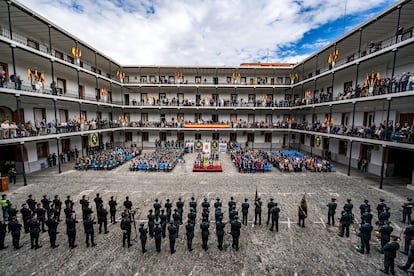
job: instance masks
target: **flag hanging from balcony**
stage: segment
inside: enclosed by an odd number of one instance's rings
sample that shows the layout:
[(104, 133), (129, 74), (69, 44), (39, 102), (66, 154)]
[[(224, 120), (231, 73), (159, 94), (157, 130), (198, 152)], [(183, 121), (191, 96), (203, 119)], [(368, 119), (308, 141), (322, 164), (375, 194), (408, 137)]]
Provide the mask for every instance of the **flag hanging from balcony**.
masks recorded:
[(92, 133), (91, 132), (89, 139), (89, 145), (90, 147), (94, 147), (99, 146), (99, 134), (96, 132)]

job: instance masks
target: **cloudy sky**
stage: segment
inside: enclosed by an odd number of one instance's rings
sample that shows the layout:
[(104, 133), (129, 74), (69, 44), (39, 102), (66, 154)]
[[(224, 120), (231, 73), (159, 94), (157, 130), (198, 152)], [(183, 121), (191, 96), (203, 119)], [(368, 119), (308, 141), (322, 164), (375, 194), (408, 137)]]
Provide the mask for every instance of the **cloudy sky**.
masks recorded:
[(390, 5), (394, 4), (398, 0), (214, 0), (18, 0), (23, 4), (76, 36), (123, 65), (187, 65), (234, 66), (248, 62), (297, 62), (318, 50)]

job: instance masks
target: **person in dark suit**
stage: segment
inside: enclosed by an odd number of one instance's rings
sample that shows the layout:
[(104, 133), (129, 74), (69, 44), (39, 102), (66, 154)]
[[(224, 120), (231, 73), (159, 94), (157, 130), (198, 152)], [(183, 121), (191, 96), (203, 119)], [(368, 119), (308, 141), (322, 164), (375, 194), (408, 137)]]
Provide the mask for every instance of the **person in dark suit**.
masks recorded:
[(364, 221), (364, 222), (360, 227), (359, 229), (360, 233), (361, 246), (360, 247), (357, 251), (361, 253), (362, 254), (364, 254), (365, 250), (368, 255), (370, 252), (370, 245), (371, 233), (373, 229), (373, 226), (366, 221)]
[(261, 225), (261, 221), (262, 203), (260, 198), (257, 198), (255, 201), (255, 218), (254, 222), (255, 226), (257, 224), (257, 220), (259, 220), (258, 224)]
[(115, 219), (116, 213), (116, 208), (117, 204), (116, 200), (113, 199), (113, 195), (112, 197), (111, 195), (110, 200), (108, 203), (110, 207), (110, 221), (112, 224), (116, 224), (116, 217)]
[(131, 221), (129, 216), (124, 213), (122, 216), (122, 218), (120, 226), (123, 236), (123, 246), (124, 248), (127, 240), (128, 247), (130, 247), (132, 246), (131, 241)]
[(0, 250), (2, 250), (8, 248), (8, 246), (5, 246), (4, 243), (7, 231), (7, 225), (4, 221), (0, 221)]
[(239, 249), (239, 241), (241, 225), (240, 221), (238, 220), (238, 216), (235, 216), (233, 221), (231, 223), (231, 234), (233, 238), (232, 246), (237, 252)]
[(379, 231), (380, 235), (381, 248), (380, 252), (383, 253), (383, 247), (390, 241), (390, 237), (393, 230), (393, 226), (392, 228), (390, 225), (391, 222), (386, 221), (384, 225), (380, 227)]
[(169, 225), (168, 228), (169, 236), (170, 246), (170, 250), (171, 254), (174, 254), (175, 252), (175, 243), (177, 236), (177, 228), (174, 223), (174, 221), (172, 220)]
[(46, 222), (46, 224), (48, 227), (48, 232), (50, 240), (51, 248), (57, 248), (59, 245), (56, 244), (57, 230), (57, 228), (59, 223), (56, 218), (54, 214), (52, 214)]
[(93, 247), (97, 245), (94, 241), (94, 227), (93, 225), (97, 223), (88, 215), (86, 219), (83, 221), (84, 229), (86, 237), (86, 246), (89, 247), (91, 243), (92, 248)]
[(162, 227), (161, 229), (160, 224), (157, 220), (155, 223), (154, 234), (156, 247), (156, 251), (159, 253), (161, 252), (161, 248), (162, 234)]
[(271, 197), (267, 205), (268, 210), (267, 217), (267, 223), (265, 224), (269, 225), (271, 216), (271, 211), (272, 209), (275, 205), (274, 199), (272, 198)]
[(209, 226), (209, 225), (208, 221), (204, 220), (200, 225), (201, 232), (202, 236), (202, 247), (206, 252), (208, 248)]
[(270, 230), (273, 231), (273, 230), (275, 226), (277, 233), (278, 231), (278, 222), (279, 218), (280, 208), (279, 208), (277, 203), (274, 203), (274, 205), (271, 210), (270, 213), (271, 213), (272, 223)]
[(190, 253), (193, 249), (192, 248), (192, 241), (194, 237), (194, 223), (190, 220), (188, 220), (186, 227), (187, 246)]
[(31, 249), (37, 249), (41, 247), (40, 245), (39, 247), (39, 234), (41, 230), (40, 229), (40, 223), (34, 214), (31, 219), (30, 219), (28, 223), (29, 227), (30, 236), (31, 244)]
[(382, 249), (384, 253), (384, 269), (379, 270), (388, 275), (390, 271), (392, 275), (395, 275), (395, 268), (394, 270), (395, 263), (394, 261), (396, 257), (396, 253), (400, 247), (399, 243), (397, 242), (398, 238), (397, 236), (393, 235), (391, 235), (391, 241), (386, 244)]
[(225, 231), (224, 229), (226, 224), (222, 221), (222, 217), (218, 217), (220, 218), (216, 221), (216, 232), (218, 243), (218, 248), (220, 251), (223, 250), (223, 241), (225, 233)]
[[(12, 242), (15, 249), (19, 249), (23, 246), (20, 245), (20, 237), (22, 225), (19, 223), (18, 222), (16, 217), (10, 217), (11, 221), (8, 224), (8, 229), (12, 236)], [(4, 250), (4, 245), (3, 248)]]
[(250, 206), (248, 202), (248, 200), (246, 197), (245, 200), (241, 205), (242, 209), (242, 223), (243, 225), (247, 225), (248, 217), (248, 210)]
[(341, 224), (339, 236), (343, 237), (345, 233), (346, 237), (349, 237), (349, 228), (352, 222), (352, 215), (349, 213), (345, 211), (342, 211), (341, 213), (340, 224)]
[(336, 199), (334, 198), (332, 198), (330, 203), (327, 204), (328, 210), (328, 225), (335, 225), (335, 221), (334, 217), (337, 206)]
[(142, 251), (143, 255), (146, 251), (147, 253), (146, 246), (147, 236), (148, 230), (143, 226), (145, 225), (144, 223), (140, 223), (140, 227), (139, 230), (141, 243)]
[(78, 221), (77, 221), (73, 211), (72, 211), (66, 219), (67, 234), (68, 238), (69, 247), (72, 249), (76, 247), (77, 245), (75, 244), (76, 236), (76, 223), (78, 223)]

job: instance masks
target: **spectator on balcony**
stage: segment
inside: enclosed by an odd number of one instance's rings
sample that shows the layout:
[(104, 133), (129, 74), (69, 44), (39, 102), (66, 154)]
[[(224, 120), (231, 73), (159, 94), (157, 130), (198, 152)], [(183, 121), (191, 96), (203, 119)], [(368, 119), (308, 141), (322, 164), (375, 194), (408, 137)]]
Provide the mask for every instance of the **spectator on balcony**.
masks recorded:
[(409, 75), (408, 82), (408, 90), (410, 90), (410, 91), (414, 89), (414, 73), (412, 73)]
[(0, 73), (0, 87), (3, 87), (6, 80), (6, 73), (3, 69)]
[(16, 83), (15, 84), (15, 88), (18, 90), (22, 90), (21, 89), (22, 82), (19, 75), (15, 76), (14, 74), (10, 76), (11, 83), (12, 82)]
[(409, 78), (410, 72), (406, 73), (404, 72), (401, 77), (400, 80), (400, 90), (401, 92), (405, 92), (407, 89), (408, 82)]
[(2, 124), (1, 123), (2, 133), (2, 138), (4, 139), (8, 139), (9, 137), (9, 122), (8, 120), (4, 120)]
[(398, 43), (402, 41), (402, 39), (404, 28), (400, 25), (399, 25), (397, 30), (396, 33), (396, 43)]

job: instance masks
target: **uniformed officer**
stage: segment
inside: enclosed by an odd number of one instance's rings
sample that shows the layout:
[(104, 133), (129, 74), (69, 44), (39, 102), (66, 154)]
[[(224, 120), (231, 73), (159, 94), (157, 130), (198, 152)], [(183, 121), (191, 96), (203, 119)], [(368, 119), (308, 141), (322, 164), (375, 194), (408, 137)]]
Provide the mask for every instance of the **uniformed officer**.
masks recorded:
[[(179, 197), (177, 202), (176, 203), (176, 209), (180, 217), (179, 225), (180, 224), (182, 224), (183, 214), (184, 203), (181, 198), (182, 197)], [(175, 222), (176, 224), (176, 221), (173, 217), (173, 219)]]
[(349, 228), (352, 222), (352, 217), (351, 213), (347, 212), (345, 210), (341, 212), (340, 225), (341, 223), (341, 231), (339, 234), (339, 236), (343, 237), (345, 232), (346, 237), (349, 237)]
[(25, 231), (25, 233), (29, 233), (29, 231), (28, 220), (31, 219), (32, 212), (31, 211), (28, 207), (27, 209), (27, 205), (25, 202), (23, 205), (22, 203), (22, 208), (20, 210), (21, 215), (22, 213), (22, 218)]
[(236, 206), (236, 202), (234, 201), (234, 197), (231, 197), (229, 203), (228, 201), (228, 206), (229, 216), (230, 218), (230, 213), (232, 210), (233, 206)]
[(128, 196), (126, 196), (124, 203), (123, 202), (124, 207), (130, 211), (132, 210), (132, 202), (130, 201)]
[(7, 212), (8, 212), (9, 217), (17, 217), (18, 210), (16, 209), (12, 203), (9, 203)]
[(366, 253), (369, 254), (370, 252), (370, 244), (369, 242), (371, 238), (371, 233), (373, 229), (373, 226), (366, 221), (364, 221), (362, 225), (361, 225), (359, 229), (360, 233), (361, 246), (360, 247), (357, 251), (361, 253), (363, 255), (366, 248)]
[(230, 222), (233, 221), (236, 216), (238, 216), (238, 210), (237, 212), (236, 207), (237, 206), (233, 205), (232, 210), (230, 212), (230, 217), (229, 215)]
[(208, 221), (204, 220), (200, 225), (201, 232), (202, 236), (202, 247), (206, 252), (208, 248), (208, 244), (209, 230), (209, 225)]
[(370, 209), (366, 209), (366, 210), (361, 217), (361, 221), (366, 221), (370, 224), (372, 224), (373, 215), (371, 214)]
[(190, 253), (193, 249), (192, 248), (192, 241), (194, 237), (194, 225), (193, 221), (189, 220), (188, 221), (186, 227), (187, 246)]
[(69, 206), (71, 205), (67, 205), (65, 209), (64, 210), (66, 220), (68, 218), (69, 218), (73, 211), (73, 209)]
[(32, 218), (28, 221), (30, 235), (31, 243), (31, 249), (37, 249), (41, 247), (40, 245), (39, 247), (39, 235), (41, 230), (40, 229), (40, 223), (35, 215), (32, 215)]
[(53, 248), (53, 249), (59, 246), (59, 245), (56, 244), (57, 228), (59, 223), (56, 218), (54, 214), (52, 214), (46, 222), (46, 224), (48, 227), (48, 232), (50, 240), (51, 248)]
[(278, 231), (278, 222), (279, 218), (280, 208), (279, 208), (277, 203), (274, 203), (274, 205), (271, 210), (270, 213), (271, 213), (272, 223), (270, 230), (273, 231), (274, 227), (275, 226), (277, 233)]
[(34, 200), (32, 195), (30, 195), (32, 194), (28, 195), (28, 200), (27, 198), (26, 202), (29, 208), (33, 213), (36, 207), (37, 203), (35, 200)]
[(65, 206), (71, 208), (69, 209), (73, 209), (74, 204), (75, 203), (71, 200), (70, 195), (68, 195), (66, 200), (65, 201)]
[(162, 227), (161, 229), (160, 224), (157, 220), (155, 223), (154, 233), (156, 248), (156, 250), (158, 253), (161, 252), (161, 248), (162, 232)]
[(167, 217), (164, 210), (165, 209), (161, 209), (159, 216), (160, 223), (163, 231), (162, 230), (163, 238), (165, 238), (166, 237)]
[(96, 209), (97, 214), (100, 207), (102, 203), (103, 205), (103, 201), (102, 198), (101, 198), (99, 193), (97, 193), (95, 198), (94, 199), (95, 204), (96, 208)]
[(407, 201), (403, 203), (402, 208), (402, 210), (403, 218), (401, 222), (404, 223), (406, 223), (406, 220), (409, 224), (411, 220), (412, 209), (414, 205), (413, 206), (412, 198), (407, 198)]
[(153, 210), (151, 209), (150, 208), (149, 213), (147, 216), (148, 220), (149, 234), (150, 238), (153, 238), (154, 236), (155, 219), (155, 216), (153, 214)]
[(75, 244), (76, 236), (76, 223), (78, 223), (78, 221), (76, 219), (76, 215), (74, 215), (74, 212), (71, 212), (69, 216), (69, 217), (66, 218), (66, 222), (67, 232), (69, 247), (72, 249), (76, 247), (77, 245)]
[(359, 208), (360, 208), (360, 212), (361, 216), (368, 210), (369, 211), (371, 210), (369, 202), (366, 198), (364, 201), (365, 202), (361, 204)]
[(220, 251), (223, 250), (223, 241), (225, 233), (225, 226), (226, 224), (222, 221), (222, 217), (219, 217), (217, 221), (216, 219), (216, 232), (218, 243), (218, 248)]
[(197, 210), (196, 212), (197, 207), (197, 203), (194, 197), (191, 197), (191, 201), (189, 203), (189, 207), (193, 209), (196, 214)]
[(389, 221), (391, 215), (389, 211), (390, 209), (390, 208), (386, 206), (380, 214), (379, 217), (379, 223), (380, 225), (384, 225), (385, 221)]
[(406, 265), (400, 266), (402, 265), (398, 265), (399, 268), (406, 272), (411, 266), (414, 262), (414, 241), (413, 239), (410, 243), (410, 245), (408, 253), (408, 258), (405, 264)]
[(379, 201), (380, 201), (377, 205), (376, 209), (377, 211), (378, 221), (379, 219), (379, 217), (381, 213), (384, 209), (385, 206), (386, 208), (386, 204), (383, 202), (386, 201), (382, 198), (380, 198)]
[(217, 209), (222, 207), (222, 201), (221, 203), (220, 198), (216, 198), (216, 202), (214, 203), (214, 207), (217, 211)]
[(84, 220), (88, 217), (87, 216), (85, 212), (88, 207), (89, 203), (90, 202), (86, 199), (86, 195), (82, 195), (82, 197), (80, 201), (80, 202), (82, 213), (83, 220)]
[(93, 225), (97, 223), (92, 219), (90, 215), (88, 215), (86, 219), (83, 222), (86, 239), (86, 246), (89, 247), (91, 242), (91, 246), (93, 247), (97, 245), (96, 244), (94, 241), (94, 227)]
[(205, 209), (209, 210), (210, 206), (210, 204), (207, 198), (204, 198), (204, 200), (201, 205), (203, 209)]
[(395, 263), (394, 261), (396, 257), (396, 253), (398, 250), (400, 246), (398, 242), (397, 241), (398, 237), (394, 235), (391, 235), (391, 241), (386, 244), (382, 249), (384, 253), (384, 270), (380, 269), (383, 273), (388, 274), (390, 271), (392, 275), (395, 275), (395, 268), (394, 270)]
[(409, 249), (410, 243), (414, 236), (414, 221), (411, 221), (409, 227), (408, 225), (404, 231), (405, 239), (404, 249), (403, 253), (407, 255)]
[(248, 213), (249, 205), (248, 200), (249, 199), (245, 198), (243, 203), (241, 204), (242, 210), (242, 223), (245, 225), (247, 225), (248, 217)]
[(0, 224), (0, 250), (2, 250), (8, 248), (8, 246), (5, 246), (4, 243), (7, 231), (7, 224), (3, 221), (1, 219)]
[(271, 210), (275, 205), (274, 199), (272, 198), (271, 197), (267, 205), (268, 211), (267, 216), (268, 214), (267, 219), (267, 223), (265, 224), (269, 225), (271, 216)]
[(165, 210), (166, 214), (166, 221), (170, 221), (171, 220), (172, 208), (172, 202), (171, 204), (169, 197), (168, 199), (167, 197), (166, 202), (164, 205)]
[(384, 225), (380, 227), (379, 231), (380, 235), (381, 248), (380, 252), (383, 253), (383, 247), (390, 241), (390, 237), (393, 230), (393, 226), (392, 228), (390, 225), (391, 222), (386, 221)]
[(110, 233), (109, 232), (107, 229), (107, 220), (108, 212), (104, 207), (103, 203), (101, 203), (99, 207), (97, 212), (99, 227), (99, 233), (102, 233), (102, 226), (104, 226), (104, 234)]
[(41, 200), (42, 206), (47, 212), (50, 208), (50, 204), (51, 202), (49, 198), (47, 198), (47, 195), (43, 195), (43, 199)]
[(58, 222), (61, 221), (60, 218), (62, 206), (62, 202), (57, 194), (56, 196), (55, 194), (53, 201), (53, 205), (55, 206), (56, 212), (56, 216), (55, 216)]
[(187, 215), (188, 220), (195, 221), (196, 221), (196, 214), (193, 208), (190, 208), (190, 209)]
[(221, 216), (222, 218), (224, 214), (221, 208), (222, 207), (218, 207), (215, 212), (215, 221), (218, 221)]
[(110, 209), (110, 221), (112, 224), (116, 224), (116, 208), (117, 204), (116, 199), (115, 201), (112, 195), (110, 198), (110, 201), (108, 202)]
[(132, 246), (131, 241), (131, 221), (129, 216), (124, 213), (122, 216), (121, 224), (120, 225), (123, 236), (123, 246), (124, 248), (127, 241), (128, 247), (128, 248)]
[(346, 203), (345, 204), (343, 208), (344, 210), (352, 215), (354, 214), (352, 213), (353, 205), (351, 202), (351, 199), (347, 199), (346, 201), (348, 202)]
[(19, 223), (18, 222), (16, 217), (10, 217), (11, 221), (9, 221), (8, 225), (8, 229), (12, 236), (12, 242), (15, 249), (18, 249), (22, 247), (19, 243), (20, 243), (20, 237), (22, 225)]
[(46, 211), (43, 207), (42, 209), (40, 202), (39, 204), (38, 202), (37, 207), (34, 212), (37, 216), (37, 218), (41, 224), (42, 228), (42, 232), (46, 232), (45, 227), (45, 223), (46, 217), (45, 219), (46, 214)]
[(153, 205), (154, 210), (154, 214), (155, 218), (158, 218), (160, 214), (161, 205), (158, 200), (158, 198), (156, 198)]
[(173, 254), (175, 253), (175, 243), (177, 236), (177, 227), (175, 225), (173, 220), (171, 220), (168, 227), (169, 236), (170, 246), (170, 253)]
[(239, 249), (239, 240), (240, 234), (241, 224), (238, 219), (238, 216), (235, 216), (233, 221), (229, 224), (231, 224), (231, 234), (233, 238), (232, 246), (237, 252)]
[(148, 231), (144, 226), (145, 224), (142, 222), (141, 221), (139, 230), (141, 243), (142, 248), (142, 252), (143, 254), (147, 251), (146, 248), (147, 235)]
[(327, 204), (328, 210), (328, 225), (335, 225), (335, 221), (334, 217), (337, 206), (336, 199), (334, 198), (332, 198), (330, 203)]
[[(303, 227), (305, 227), (305, 220), (308, 214), (307, 209), (307, 205), (306, 205), (304, 200), (302, 199), (298, 207), (298, 216), (299, 220), (298, 221), (298, 225), (301, 225)], [(301, 224), (302, 221), (302, 225)]]
[(258, 197), (255, 201), (255, 218), (254, 222), (255, 226), (257, 223), (257, 219), (259, 219), (259, 225), (261, 225), (261, 221), (262, 203), (260, 197)]
[(182, 219), (182, 218), (177, 209), (174, 209), (174, 214), (172, 215), (173, 219), (174, 222), (177, 228), (177, 236), (179, 232), (179, 227), (181, 223)]

